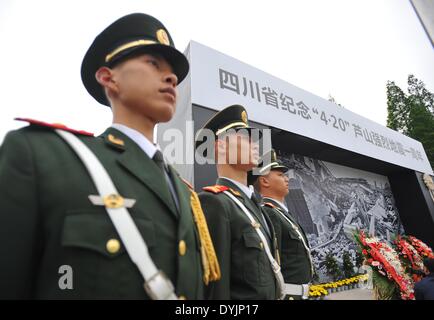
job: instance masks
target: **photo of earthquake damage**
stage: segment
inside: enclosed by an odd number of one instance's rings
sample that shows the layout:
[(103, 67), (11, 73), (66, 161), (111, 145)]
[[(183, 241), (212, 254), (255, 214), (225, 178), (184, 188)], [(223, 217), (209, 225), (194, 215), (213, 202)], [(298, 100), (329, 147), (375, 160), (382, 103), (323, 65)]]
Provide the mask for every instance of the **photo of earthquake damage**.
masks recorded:
[(357, 246), (352, 240), (352, 232), (357, 229), (363, 229), (381, 239), (391, 241), (394, 235), (404, 233), (398, 214), (387, 177), (302, 156), (282, 152), (277, 155), (283, 163), (290, 168), (288, 172), (290, 190), (286, 200), (289, 209), (303, 228), (308, 238), (319, 282), (331, 281), (331, 277), (327, 272), (325, 264), (327, 255), (333, 256), (341, 267), (344, 253), (348, 254), (355, 268), (360, 268), (360, 262), (357, 258)]

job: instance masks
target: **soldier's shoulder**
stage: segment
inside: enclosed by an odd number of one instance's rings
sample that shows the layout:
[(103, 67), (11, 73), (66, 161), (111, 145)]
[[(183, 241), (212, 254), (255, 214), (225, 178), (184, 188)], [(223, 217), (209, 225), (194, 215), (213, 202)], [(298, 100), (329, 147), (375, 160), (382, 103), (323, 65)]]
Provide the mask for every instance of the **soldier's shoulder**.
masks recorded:
[(270, 208), (275, 209), (276, 207), (273, 203), (266, 201), (263, 202), (263, 207), (268, 208)]
[(199, 192), (198, 195), (201, 202), (202, 206), (208, 210), (217, 209), (215, 208), (219, 207), (223, 206), (223, 203), (227, 201), (226, 197), (223, 192), (227, 190), (225, 186), (223, 189), (223, 186), (214, 185), (212, 186), (207, 186), (202, 188), (202, 191)]
[[(19, 118), (19, 121), (26, 121), (29, 125), (15, 130), (9, 131), (4, 138), (0, 145), (3, 154), (13, 159), (22, 156), (24, 157), (31, 154), (38, 154), (42, 156), (65, 149), (58, 149), (67, 145), (54, 130), (55, 125), (31, 119)], [(65, 126), (61, 128), (68, 131), (75, 130), (75, 135), (88, 145), (93, 144), (96, 139), (92, 134), (85, 131), (71, 129)], [(63, 125), (57, 125), (59, 128)]]
[(199, 194), (199, 198), (203, 209), (206, 216), (219, 217), (227, 217), (230, 215), (231, 207), (231, 202), (230, 198), (225, 195), (224, 191), (231, 189), (225, 186), (215, 185), (202, 188), (202, 190)]
[(262, 210), (267, 212), (273, 214), (273, 215), (277, 213), (278, 209), (278, 207), (274, 204), (270, 202), (266, 201), (262, 203)]
[(188, 187), (190, 191), (194, 191), (194, 188), (192, 184), (188, 181), (180, 176), (180, 178), (187, 187)]
[(211, 186), (207, 186), (202, 188), (202, 190), (206, 193), (219, 194), (230, 189), (229, 187), (221, 185), (213, 185)]
[(211, 186), (207, 186), (202, 188), (203, 189), (203, 193), (207, 193), (217, 195), (223, 194), (226, 190), (227, 191), (234, 195), (238, 197), (241, 197), (241, 193), (229, 187), (222, 185), (215, 185)]
[(270, 218), (275, 219), (275, 218), (280, 219), (280, 215), (278, 211), (278, 207), (275, 205), (269, 202), (264, 202), (262, 205), (262, 211), (266, 212)]
[(28, 126), (22, 128), (15, 131), (21, 132), (32, 133), (53, 132), (53, 134), (55, 129), (59, 130), (66, 131), (82, 137), (94, 137), (94, 134), (85, 130), (77, 129), (72, 128), (61, 123), (52, 123), (34, 119), (28, 118), (15, 118), (16, 121), (28, 122)]
[(193, 185), (187, 180), (182, 177), (180, 173), (176, 170), (176, 168), (171, 165), (169, 165), (175, 173), (176, 175), (184, 184), (191, 192), (195, 192)]
[(193, 185), (187, 180), (181, 176), (181, 175), (174, 166), (169, 164), (169, 166), (173, 171), (176, 175), (177, 177), (184, 185), (190, 192), (196, 194), (196, 192)]

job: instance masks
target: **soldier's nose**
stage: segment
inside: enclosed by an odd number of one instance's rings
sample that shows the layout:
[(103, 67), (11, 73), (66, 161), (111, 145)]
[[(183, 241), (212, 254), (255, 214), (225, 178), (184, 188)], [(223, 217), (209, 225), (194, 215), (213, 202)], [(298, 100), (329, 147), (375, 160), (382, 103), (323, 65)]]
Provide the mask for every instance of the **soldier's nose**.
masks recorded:
[(176, 75), (172, 72), (168, 74), (165, 77), (165, 82), (168, 83), (172, 84), (174, 88), (175, 87), (176, 87), (178, 83), (178, 79)]

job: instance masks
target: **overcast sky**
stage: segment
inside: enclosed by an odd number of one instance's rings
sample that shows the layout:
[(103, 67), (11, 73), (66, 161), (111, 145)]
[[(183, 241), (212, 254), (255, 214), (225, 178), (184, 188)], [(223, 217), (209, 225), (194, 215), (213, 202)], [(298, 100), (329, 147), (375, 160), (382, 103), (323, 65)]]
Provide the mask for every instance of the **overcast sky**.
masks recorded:
[(184, 51), (189, 41), (194, 40), (229, 55), (321, 97), (326, 98), (331, 95), (348, 109), (382, 125), (386, 125), (386, 81), (392, 80), (405, 89), (407, 76), (411, 73), (424, 82), (430, 91), (434, 92), (434, 51), (411, 5), (409, 0), (317, 0), (217, 1), (169, 0), (161, 1), (139, 0), (76, 0), (72, 1), (24, 0), (0, 0), (0, 57), (1, 69), (0, 82), (1, 98), (0, 143), (7, 131), (26, 125), (12, 120), (15, 116), (30, 117), (49, 122), (60, 122), (72, 127), (100, 134), (111, 122), (111, 114), (108, 108), (98, 104), (86, 91), (81, 83), (80, 68), (82, 58), (93, 39), (102, 29), (121, 16), (135, 12), (143, 12), (153, 15), (163, 22), (170, 32), (179, 50)]

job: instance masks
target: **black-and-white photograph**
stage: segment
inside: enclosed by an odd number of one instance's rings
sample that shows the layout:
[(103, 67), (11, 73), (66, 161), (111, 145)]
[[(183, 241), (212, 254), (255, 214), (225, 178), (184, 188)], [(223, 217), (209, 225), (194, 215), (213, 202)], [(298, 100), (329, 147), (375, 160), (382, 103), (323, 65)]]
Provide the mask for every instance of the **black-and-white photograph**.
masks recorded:
[(360, 262), (357, 258), (357, 247), (353, 240), (353, 233), (358, 229), (362, 229), (370, 234), (387, 241), (391, 241), (396, 234), (402, 234), (404, 231), (395, 204), (388, 177), (302, 156), (281, 152), (278, 156), (284, 164), (290, 168), (288, 172), (290, 190), (286, 200), (289, 209), (304, 229), (309, 241), (312, 250), (312, 254), (318, 277), (318, 281), (323, 282), (331, 281), (332, 277), (328, 273), (325, 264), (328, 255), (334, 257), (339, 266), (343, 267), (343, 259), (344, 253), (348, 255), (354, 268), (360, 268)]

